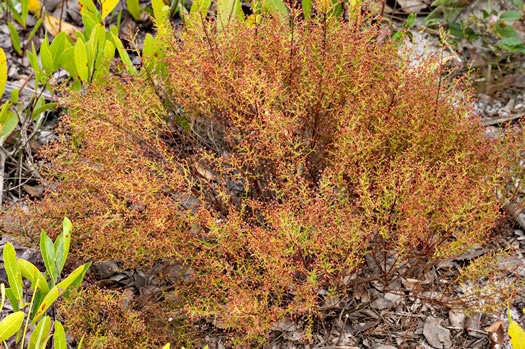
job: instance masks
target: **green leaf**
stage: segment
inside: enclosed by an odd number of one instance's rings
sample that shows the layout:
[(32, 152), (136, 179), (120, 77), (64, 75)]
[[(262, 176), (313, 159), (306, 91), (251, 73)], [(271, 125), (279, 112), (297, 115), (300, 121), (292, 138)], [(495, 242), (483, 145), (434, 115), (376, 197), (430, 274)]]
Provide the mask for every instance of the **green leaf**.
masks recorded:
[(11, 41), (13, 47), (20, 57), (21, 55), (22, 57), (22, 52), (20, 44), (20, 38), (18, 32), (14, 26), (11, 22), (8, 22), (8, 28), (10, 33)]
[(45, 72), (50, 75), (54, 73), (54, 67), (53, 56), (51, 53), (48, 40), (47, 33), (46, 33), (40, 49), (40, 54), (42, 65), (44, 69)]
[(516, 5), (519, 9), (523, 11), (524, 9), (524, 4), (522, 0), (513, 0), (514, 5)]
[(42, 349), (42, 345), (45, 341), (45, 339), (48, 335), (50, 330), (51, 324), (51, 319), (49, 316), (45, 316), (37, 325), (33, 331), (29, 341), (28, 349)]
[(0, 323), (0, 341), (4, 341), (8, 339), (18, 332), (21, 327), (22, 326), (25, 314), (21, 310), (5, 317)]
[(19, 94), (19, 90), (18, 88), (14, 88), (11, 93), (11, 97), (10, 99), (12, 104), (14, 104), (14, 105), (18, 103)]
[(49, 292), (49, 287), (43, 274), (39, 271), (37, 267), (30, 262), (22, 259), (18, 259), (17, 261), (23, 277), (30, 281), (32, 285), (33, 290), (38, 280), (38, 288), (44, 293)]
[(113, 42), (116, 47), (118, 52), (121, 59), (125, 65), (128, 72), (134, 74), (138, 73), (137, 72), (129, 56), (122, 43), (116, 34), (112, 33), (112, 36)]
[(22, 277), (17, 261), (16, 253), (14, 248), (12, 244), (8, 242), (4, 247), (3, 252), (3, 257), (6, 271), (10, 287), (13, 291), (15, 297), (19, 304), (23, 304), (23, 288)]
[(505, 11), (500, 14), (499, 19), (500, 21), (504, 21), (509, 22), (519, 20), (522, 18), (522, 12), (520, 11), (515, 10), (511, 10), (509, 11)]
[(5, 90), (5, 86), (7, 81), (7, 63), (5, 54), (4, 50), (0, 47), (0, 99), (3, 94)]
[(126, 0), (126, 4), (128, 11), (133, 17), (137, 22), (140, 18), (141, 12), (141, 6), (140, 8), (139, 0)]
[(302, 0), (302, 5), (304, 16), (305, 18), (309, 18), (311, 17), (312, 1), (313, 0)]
[[(288, 11), (286, 5), (280, 0), (265, 0), (263, 4), (263, 8), (268, 11), (271, 12), (277, 12), (282, 15), (286, 17), (288, 16)], [(242, 9), (241, 7), (241, 11), (242, 13)]]
[(6, 296), (8, 299), (14, 311), (19, 311), (20, 308), (19, 307), (18, 301), (17, 301), (14, 293), (12, 289), (10, 288), (6, 288), (5, 291)]
[(404, 24), (405, 28), (409, 29), (413, 27), (416, 23), (416, 14), (415, 12), (411, 12)]
[(71, 221), (66, 217), (63, 222), (63, 231), (60, 235), (55, 242), (55, 249), (56, 263), (58, 270), (59, 275), (62, 271), (69, 252), (70, 243), (72, 227)]
[(34, 36), (40, 27), (43, 22), (42, 18), (40, 18), (36, 23), (26, 40), (26, 42), (30, 42), (31, 40)]
[(41, 252), (46, 269), (48, 275), (50, 276), (52, 284), (54, 286), (57, 281), (57, 274), (55, 262), (55, 252), (53, 243), (51, 239), (47, 235), (45, 231), (42, 231), (40, 241), (40, 246)]
[(497, 20), (495, 24), (495, 31), (504, 38), (516, 38), (518, 37), (517, 33), (512, 26), (509, 25), (503, 21), (502, 21)]
[(168, 344), (164, 345), (162, 349), (170, 349), (170, 343), (166, 343)]
[(54, 333), (54, 349), (67, 349), (67, 345), (65, 333), (63, 326), (59, 321), (55, 320)]
[(81, 38), (78, 38), (74, 48), (74, 59), (76, 71), (80, 79), (85, 83), (87, 82), (89, 77), (88, 60), (88, 55), (86, 46), (84, 42)]
[(517, 38), (512, 37), (510, 38), (505, 38), (498, 41), (497, 45), (501, 48), (510, 51), (518, 53), (525, 54), (525, 45), (522, 41)]
[(54, 103), (50, 103), (44, 104), (35, 109), (32, 114), (32, 118), (33, 120), (37, 120), (40, 115), (45, 112), (49, 110), (51, 110), (55, 111), (58, 104), (59, 103), (52, 102)]
[(29, 11), (29, 0), (21, 0), (21, 17), (23, 24), (21, 25), (25, 28), (26, 27), (27, 19)]
[(74, 78), (78, 76), (74, 60), (74, 47), (69, 47), (64, 50), (60, 56), (58, 60), (58, 65), (64, 69)]
[(54, 64), (54, 70), (58, 70), (59, 66), (59, 59), (64, 50), (69, 43), (66, 38), (67, 34), (64, 32), (60, 32), (54, 39), (50, 45), (49, 49), (52, 57), (52, 60)]
[(97, 25), (95, 24), (102, 22), (102, 18), (95, 5), (92, 0), (79, 0), (79, 4), (82, 18), (85, 30), (84, 33), (84, 38), (86, 41), (90, 37), (92, 29)]
[(1, 282), (0, 287), (1, 300), (0, 307), (0, 312), (1, 310), (2, 312), (5, 301), (6, 293), (5, 288), (5, 284)]
[[(240, 0), (217, 0), (217, 15), (218, 17), (217, 22), (220, 27), (226, 26), (232, 18), (237, 18), (241, 20), (245, 17), (244, 16), (242, 9)], [(272, 0), (266, 0), (265, 3), (270, 2), (269, 6), (271, 7), (275, 2)]]
[(112, 42), (108, 40), (108, 41), (105, 42), (104, 51), (104, 58), (108, 61), (106, 62), (111, 62), (113, 59), (115, 55), (115, 47)]
[(11, 102), (5, 102), (0, 111), (0, 127), (1, 125), (0, 134), (0, 146), (16, 127), (18, 123), (18, 116), (10, 111), (8, 110), (11, 106)]
[(31, 326), (38, 320), (61, 295), (65, 293), (70, 286), (73, 285), (78, 278), (85, 274), (89, 265), (88, 263), (77, 268), (65, 279), (52, 288), (46, 296), (38, 308), (34, 317), (32, 321)]

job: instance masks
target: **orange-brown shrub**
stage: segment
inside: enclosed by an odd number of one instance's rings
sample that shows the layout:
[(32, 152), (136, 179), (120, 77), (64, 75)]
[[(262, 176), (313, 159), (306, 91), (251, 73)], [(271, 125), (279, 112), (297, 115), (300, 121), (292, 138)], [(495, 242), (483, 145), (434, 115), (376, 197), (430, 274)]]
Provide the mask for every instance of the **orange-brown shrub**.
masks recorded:
[[(151, 319), (147, 318), (144, 313), (132, 309), (127, 306), (123, 295), (113, 290), (102, 290), (94, 287), (83, 290), (77, 290), (61, 302), (57, 312), (63, 320), (66, 331), (78, 341), (83, 337), (83, 347), (89, 348), (112, 349), (159, 348), (165, 343), (166, 335), (162, 329), (156, 328), (152, 332)], [(164, 324), (168, 325), (167, 318)]]
[[(160, 258), (172, 258), (187, 265), (193, 280), (180, 284), (186, 296), (186, 311), (192, 316), (212, 319), (246, 339), (264, 338), (278, 317), (315, 314), (320, 291), (340, 292), (370, 275), (363, 257), (367, 254), (378, 261), (380, 273), (374, 277), (386, 282), (400, 275), (415, 277), (434, 264), (487, 241), (501, 209), (494, 191), (502, 178), (505, 164), (495, 141), (483, 136), (483, 127), (469, 109), (470, 98), (459, 82), (442, 80), (438, 60), (431, 57), (413, 66), (382, 33), (379, 27), (366, 25), (358, 16), (348, 23), (321, 17), (308, 21), (293, 19), (293, 27), (277, 18), (265, 18), (255, 27), (232, 21), (226, 31), (217, 31), (213, 23), (194, 25), (170, 39), (166, 56), (167, 76), (111, 78), (67, 98), (68, 115), (60, 131), (60, 140), (46, 150), (47, 175), (56, 184), (43, 201), (34, 203), (30, 211), (33, 225), (50, 231), (67, 214), (77, 228), (75, 253), (84, 258), (115, 258), (129, 266), (149, 264)], [(380, 262), (387, 253), (394, 263)]]

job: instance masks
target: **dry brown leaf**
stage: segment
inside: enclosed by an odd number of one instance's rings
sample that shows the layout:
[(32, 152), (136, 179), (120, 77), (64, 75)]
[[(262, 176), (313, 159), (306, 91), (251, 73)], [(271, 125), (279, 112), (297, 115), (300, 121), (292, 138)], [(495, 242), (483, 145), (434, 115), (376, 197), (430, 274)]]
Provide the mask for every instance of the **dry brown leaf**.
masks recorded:
[(76, 40), (76, 36), (75, 33), (81, 30), (75, 26), (68, 23), (62, 20), (60, 26), (60, 20), (54, 16), (46, 15), (43, 22), (45, 28), (48, 33), (56, 37), (60, 32), (64, 32), (68, 35), (74, 40)]
[(500, 320), (493, 323), (488, 327), (484, 330), (488, 332), (488, 337), (490, 341), (490, 349), (501, 349), (503, 348), (505, 332), (504, 329), (504, 322)]

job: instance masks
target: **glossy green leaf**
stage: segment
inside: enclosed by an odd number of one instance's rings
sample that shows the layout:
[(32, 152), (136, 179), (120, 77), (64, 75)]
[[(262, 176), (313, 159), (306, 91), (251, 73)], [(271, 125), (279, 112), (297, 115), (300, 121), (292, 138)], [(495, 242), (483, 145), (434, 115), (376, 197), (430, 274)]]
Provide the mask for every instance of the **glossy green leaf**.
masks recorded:
[(21, 304), (23, 303), (23, 289), (22, 276), (17, 261), (16, 253), (14, 248), (12, 244), (8, 242), (4, 247), (3, 251), (3, 255), (4, 265), (7, 275), (10, 287), (13, 291), (15, 297), (17, 301)]
[(55, 247), (56, 265), (58, 269), (59, 275), (62, 271), (69, 252), (70, 242), (72, 229), (72, 225), (70, 220), (66, 217), (63, 222), (63, 231), (60, 235), (55, 242)]
[(7, 81), (7, 63), (5, 54), (4, 50), (0, 47), (0, 99), (3, 94), (5, 90), (5, 86)]
[(88, 55), (86, 46), (83, 40), (80, 38), (78, 38), (74, 48), (74, 59), (76, 71), (78, 75), (83, 82), (87, 82), (89, 77), (88, 60)]
[(54, 39), (50, 45), (49, 49), (52, 57), (53, 64), (53, 68), (56, 72), (60, 66), (59, 63), (59, 59), (64, 50), (69, 44), (67, 40), (67, 34), (64, 32), (60, 32)]
[(499, 20), (508, 22), (520, 20), (522, 17), (522, 13), (521, 11), (513, 10), (509, 10), (511, 11), (506, 11), (502, 12), (499, 16)]
[(81, 276), (85, 273), (88, 263), (77, 268), (65, 279), (52, 288), (46, 296), (38, 308), (34, 317), (32, 321), (31, 326), (39, 319), (60, 296), (66, 292), (69, 287)]
[(305, 18), (309, 18), (311, 17), (312, 1), (313, 0), (302, 0), (302, 4), (303, 12)]
[(60, 56), (58, 60), (58, 62), (59, 66), (66, 70), (73, 78), (76, 78), (78, 75), (76, 70), (76, 66), (74, 60), (74, 47), (69, 47), (64, 50)]
[(132, 15), (135, 20), (138, 21), (140, 18), (141, 12), (141, 8), (139, 2), (139, 0), (126, 0), (126, 4), (128, 12)]
[(8, 299), (15, 312), (20, 310), (18, 302), (12, 289), (10, 288), (6, 288), (5, 291), (6, 296)]
[(54, 342), (54, 349), (67, 349), (67, 345), (65, 332), (63, 326), (60, 322), (55, 320), (54, 331), (54, 336), (53, 334)]
[(49, 287), (42, 273), (38, 269), (37, 267), (30, 262), (22, 259), (17, 260), (22, 276), (24, 277), (32, 283), (32, 290), (37, 283), (38, 279), (38, 289), (45, 293), (49, 292)]
[(54, 66), (53, 57), (51, 53), (48, 40), (47, 33), (46, 33), (40, 49), (40, 54), (42, 65), (42, 66), (47, 74), (53, 74), (54, 72)]
[(50, 277), (53, 285), (57, 282), (57, 277), (58, 277), (56, 269), (55, 260), (55, 254), (54, 245), (51, 239), (47, 235), (45, 231), (42, 231), (40, 239), (40, 248), (42, 256), (46, 269), (47, 273)]
[(10, 338), (18, 332), (22, 325), (24, 320), (25, 315), (23, 311), (19, 311), (9, 315), (3, 319), (0, 323), (0, 341), (4, 341)]
[(8, 22), (8, 28), (10, 33), (11, 41), (13, 47), (20, 57), (21, 55), (22, 57), (22, 52), (20, 42), (20, 38), (18, 32), (14, 26), (11, 22)]
[(41, 347), (46, 339), (49, 333), (51, 325), (51, 320), (50, 316), (45, 316), (37, 325), (33, 331), (29, 341), (28, 349), (46, 349)]

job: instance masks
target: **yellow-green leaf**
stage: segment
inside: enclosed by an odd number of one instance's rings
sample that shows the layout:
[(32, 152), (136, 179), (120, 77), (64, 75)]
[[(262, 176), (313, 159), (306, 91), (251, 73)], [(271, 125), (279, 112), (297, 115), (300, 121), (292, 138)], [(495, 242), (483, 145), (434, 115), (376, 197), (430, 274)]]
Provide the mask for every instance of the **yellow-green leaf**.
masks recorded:
[(62, 325), (59, 321), (55, 321), (54, 336), (53, 335), (54, 341), (54, 348), (57, 349), (67, 349), (67, 345), (65, 333), (64, 329)]
[(112, 10), (113, 12), (113, 10), (119, 2), (119, 0), (101, 0), (101, 11), (102, 19), (103, 21)]
[(5, 87), (7, 80), (7, 63), (5, 54), (4, 50), (0, 47), (0, 98), (3, 94), (5, 89)]
[(509, 326), (508, 333), (513, 349), (525, 349), (525, 332), (515, 321), (511, 321)]
[(45, 316), (34, 329), (29, 342), (28, 349), (41, 349), (43, 342), (44, 344), (49, 333), (51, 324), (51, 319), (49, 316)]
[(18, 332), (18, 331), (22, 326), (25, 314), (21, 311), (14, 313), (9, 315), (3, 319), (0, 323), (0, 341), (4, 341), (8, 339)]
[(21, 274), (17, 261), (16, 253), (14, 248), (12, 244), (8, 242), (4, 247), (3, 252), (3, 257), (6, 271), (10, 287), (13, 291), (15, 297), (18, 302), (22, 303), (23, 299), (23, 285), (22, 281)]
[(6, 292), (5, 289), (5, 284), (3, 283), (0, 284), (1, 302), (0, 307), (0, 311), (2, 311), (5, 301)]
[(168, 344), (164, 345), (162, 349), (170, 349), (170, 343), (166, 343)]
[(84, 273), (86, 265), (82, 265), (76, 269), (65, 279), (52, 288), (49, 292), (45, 297), (39, 307), (32, 321), (31, 326), (35, 324), (38, 320), (61, 295), (76, 281), (78, 277)]
[(49, 287), (42, 273), (38, 269), (37, 267), (30, 262), (22, 259), (17, 260), (22, 276), (29, 280), (32, 283), (33, 289), (35, 286), (38, 279), (38, 287), (45, 295), (49, 291)]
[(89, 77), (88, 60), (87, 48), (83, 40), (79, 38), (76, 43), (74, 49), (74, 57), (75, 67), (78, 75), (83, 82), (87, 82)]

